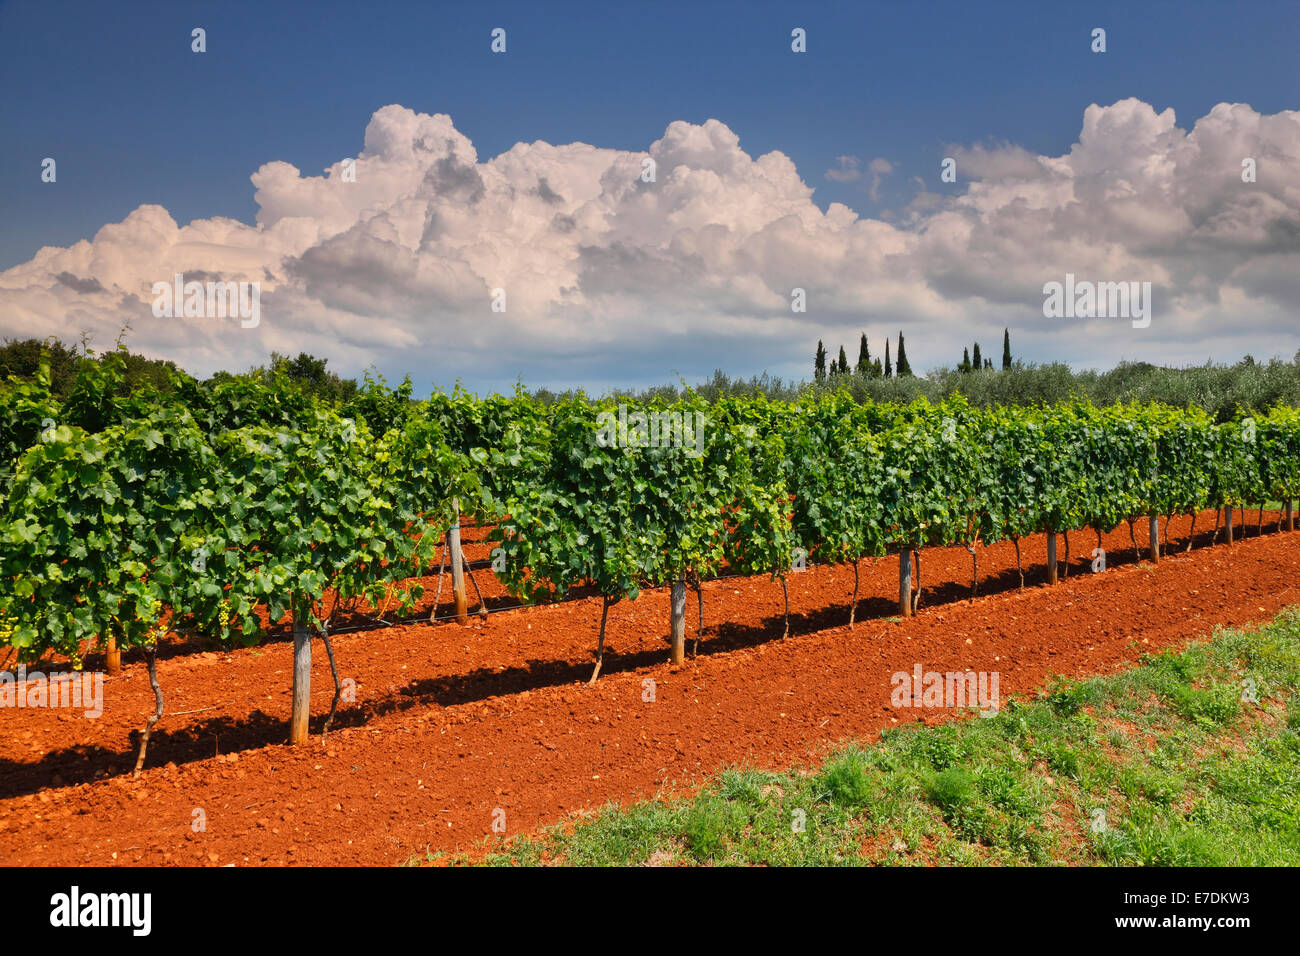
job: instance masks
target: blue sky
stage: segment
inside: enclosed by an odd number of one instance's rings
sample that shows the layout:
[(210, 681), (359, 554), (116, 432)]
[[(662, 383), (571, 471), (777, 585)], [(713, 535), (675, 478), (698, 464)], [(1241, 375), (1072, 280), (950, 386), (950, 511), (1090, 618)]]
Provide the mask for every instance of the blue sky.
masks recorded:
[[(1295, 69), (1300, 23), (1297, 4), (1127, 3), (608, 4), (274, 3), (11, 3), (0, 6), (0, 271), (24, 263), (44, 245), (67, 247), (146, 204), (160, 204), (181, 225), (197, 218), (230, 217), (252, 225), (257, 211), (249, 178), (262, 164), (281, 159), (311, 177), (359, 150), (370, 115), (387, 104), (448, 115), (485, 161), (520, 142), (589, 143), (608, 149), (642, 152), (675, 121), (725, 123), (751, 158), (776, 150), (790, 158), (820, 209), (842, 202), (863, 218), (894, 218), (923, 190), (952, 199), (968, 186), (938, 182), (938, 162), (953, 147), (1016, 145), (1035, 155), (1061, 156), (1078, 140), (1085, 108), (1135, 97), (1159, 112), (1172, 107), (1183, 130), (1223, 101), (1246, 103), (1261, 115), (1300, 107), (1300, 77)], [(873, 200), (869, 173), (850, 183), (826, 178), (842, 155), (890, 162)], [(672, 369), (627, 365), (627, 379), (668, 380)], [(736, 373), (798, 370), (757, 355)], [(1089, 31), (1099, 25), (1107, 30), (1107, 54), (1089, 52)], [(58, 158), (57, 187), (39, 181), (40, 160)], [(207, 53), (191, 54), (189, 32), (196, 25), (207, 31)], [(489, 31), (507, 29), (508, 54), (491, 55)], [(790, 29), (807, 29), (808, 54), (790, 53)], [(401, 352), (372, 358), (384, 371), (402, 372)], [(562, 364), (535, 375), (559, 384)], [(701, 365), (727, 365), (725, 348)]]

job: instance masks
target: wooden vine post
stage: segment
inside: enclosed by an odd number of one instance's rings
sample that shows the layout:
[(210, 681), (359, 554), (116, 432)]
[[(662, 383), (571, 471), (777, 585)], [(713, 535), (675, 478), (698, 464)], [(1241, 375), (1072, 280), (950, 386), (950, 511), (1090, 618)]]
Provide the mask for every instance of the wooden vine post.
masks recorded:
[(1229, 505), (1225, 507), (1225, 523), (1226, 541), (1230, 547), (1233, 543), (1233, 507)]
[(672, 582), (671, 591), (671, 663), (682, 664), (684, 660), (685, 636), (685, 615), (686, 587), (684, 579), (680, 577)]
[[(1158, 514), (1154, 509), (1149, 515), (1149, 559), (1154, 564), (1159, 564), (1160, 558), (1159, 525)], [(1152, 495), (1154, 500), (1159, 482), (1159, 466), (1153, 466), (1152, 477)], [(1166, 534), (1168, 529), (1168, 517), (1166, 523)]]
[(121, 665), (120, 650), (118, 646), (116, 635), (110, 631), (107, 639), (106, 650), (106, 671), (109, 676), (115, 676), (119, 674)]
[(1294, 531), (1294, 527), (1293, 504), (1292, 500), (1288, 498), (1285, 503), (1284, 507), (1285, 517), (1285, 529), (1289, 532)]
[(849, 627), (852, 630), (855, 624), (855, 620), (856, 608), (858, 603), (859, 587), (859, 558), (853, 559), (854, 579), (854, 589), (850, 608)]
[(1056, 585), (1058, 580), (1057, 541), (1057, 536), (1054, 529), (1047, 532), (1047, 559), (1048, 585)]
[(447, 542), (452, 576), (453, 592), (456, 620), (463, 625), (467, 624), (467, 601), (464, 574), (464, 561), (461, 546), (459, 499), (453, 499), (453, 521), (447, 533)]
[(907, 546), (900, 549), (899, 558), (899, 614), (903, 617), (910, 617), (912, 613), (912, 583), (911, 548)]
[(307, 742), (310, 709), (311, 641), (311, 635), (308, 625), (305, 601), (300, 598), (293, 608), (293, 633), (294, 655), (292, 687), (292, 703), (289, 744), (298, 745)]

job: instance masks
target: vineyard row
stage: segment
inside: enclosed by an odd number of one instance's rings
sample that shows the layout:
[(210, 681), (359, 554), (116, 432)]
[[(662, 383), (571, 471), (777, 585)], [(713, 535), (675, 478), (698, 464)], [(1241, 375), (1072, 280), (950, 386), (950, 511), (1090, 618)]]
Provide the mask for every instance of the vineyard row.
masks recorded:
[(771, 575), (783, 584), (793, 562), (844, 563), (899, 554), (901, 615), (913, 610), (912, 570), (925, 547), (991, 543), (1047, 533), (1051, 574), (1057, 532), (1148, 520), (1155, 540), (1158, 517), (1224, 507), (1282, 501), (1290, 524), (1291, 500), (1300, 495), (1300, 412), (1287, 406), (1218, 423), (1200, 410), (1148, 405), (973, 409), (958, 397), (939, 405), (861, 405), (837, 394), (786, 405), (764, 399), (686, 400), (635, 409), (580, 397), (545, 406), (520, 395), (478, 400), (460, 391), (421, 402), (374, 382), (342, 409), (314, 402), (282, 381), (268, 385), (242, 380), (122, 396), (113, 362), (89, 363), (65, 403), (51, 398), (47, 377), (0, 386), (0, 643), (26, 662), (53, 651), (79, 663), (87, 648), (144, 648), (161, 713), (153, 650), (160, 633), (183, 628), (225, 642), (259, 640), (268, 621), (293, 623), (295, 655), (291, 743), (306, 739), (312, 636), (320, 636), (335, 669), (329, 633), (335, 613), (359, 602), (405, 614), (422, 595), (417, 579), (444, 557), (461, 508), (492, 524), (493, 571), (512, 594), (526, 603), (557, 599), (575, 587), (590, 586), (604, 598), (593, 679), (598, 675), (609, 608), (646, 587), (673, 587), (673, 659), (682, 659), (685, 588), (723, 573)]

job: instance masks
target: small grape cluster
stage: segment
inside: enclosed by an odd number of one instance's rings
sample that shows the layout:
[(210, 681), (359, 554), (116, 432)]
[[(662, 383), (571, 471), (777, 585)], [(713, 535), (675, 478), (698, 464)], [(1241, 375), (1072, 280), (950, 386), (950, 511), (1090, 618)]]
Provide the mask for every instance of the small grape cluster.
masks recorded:
[(160, 636), (165, 632), (166, 627), (161, 619), (162, 613), (162, 603), (158, 600), (154, 600), (151, 605), (151, 611), (150, 616), (154, 618), (157, 622), (155, 626), (147, 633), (144, 644), (149, 645), (155, 643)]

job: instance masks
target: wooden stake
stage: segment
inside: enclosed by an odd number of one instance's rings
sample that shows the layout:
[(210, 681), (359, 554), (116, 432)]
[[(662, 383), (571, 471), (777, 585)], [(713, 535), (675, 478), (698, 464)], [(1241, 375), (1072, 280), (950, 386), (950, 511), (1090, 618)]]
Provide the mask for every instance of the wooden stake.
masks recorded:
[(1048, 584), (1053, 586), (1057, 584), (1058, 577), (1057, 556), (1057, 545), (1056, 534), (1054, 530), (1047, 531), (1047, 560)]
[(115, 633), (110, 631), (107, 642), (105, 654), (106, 654), (106, 671), (109, 676), (117, 676), (120, 672), (121, 665), (120, 654)]
[(311, 657), (311, 639), (305, 606), (296, 603), (293, 612), (293, 640), (294, 646), (292, 700), (289, 745), (299, 745), (307, 741), (309, 729)]
[(447, 534), (447, 544), (452, 575), (453, 592), (456, 620), (463, 625), (467, 624), (467, 605), (464, 576), (463, 555), (461, 549), (459, 499), (453, 499), (454, 517), (453, 523)]
[(671, 627), (670, 631), (671, 639), (671, 664), (683, 664), (685, 649), (685, 612), (686, 588), (684, 579), (680, 577), (671, 584)]
[(854, 578), (854, 587), (850, 610), (849, 623), (850, 630), (854, 629), (856, 606), (858, 602), (859, 586), (859, 561), (855, 558), (853, 562)]
[(1150, 559), (1154, 564), (1158, 564), (1160, 560), (1159, 520), (1157, 515), (1153, 514), (1149, 516), (1149, 553)]
[(912, 611), (914, 616), (918, 608), (922, 590), (921, 575), (921, 551), (914, 548), (912, 552), (913, 564), (913, 578)]
[(899, 589), (899, 614), (903, 617), (910, 617), (912, 613), (912, 584), (911, 561), (911, 548), (900, 548), (899, 559), (900, 584)]
[(788, 638), (790, 630), (788, 590), (785, 576), (783, 573), (780, 578), (783, 591), (784, 603), (784, 628), (782, 640)]
[(1293, 503), (1289, 498), (1285, 503), (1285, 527), (1286, 531), (1290, 532), (1294, 530)]
[(1227, 543), (1230, 547), (1234, 542), (1233, 526), (1233, 509), (1230, 505), (1225, 508), (1226, 521), (1225, 519), (1226, 539)]

